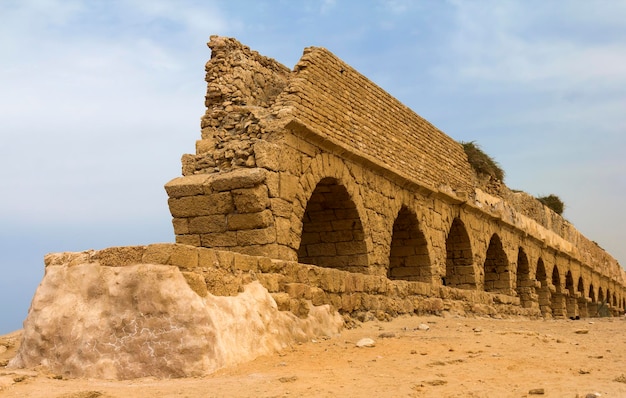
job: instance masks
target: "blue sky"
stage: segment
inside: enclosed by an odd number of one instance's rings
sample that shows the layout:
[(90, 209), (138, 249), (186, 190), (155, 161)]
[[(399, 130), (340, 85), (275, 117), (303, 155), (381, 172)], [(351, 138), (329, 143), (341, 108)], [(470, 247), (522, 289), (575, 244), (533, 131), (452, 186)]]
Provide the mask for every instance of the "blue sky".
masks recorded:
[(204, 65), (211, 55), (206, 43), (212, 34), (231, 36), (292, 68), (307, 46), (324, 46), (458, 141), (475, 141), (504, 167), (507, 186), (537, 195), (557, 194), (566, 203), (565, 217), (625, 265), (626, 178), (626, 0), (570, 0), (392, 1), (374, 0), (336, 1), (51, 0), (0, 0), (0, 174), (3, 186), (0, 202), (0, 334), (20, 328), (34, 292), (43, 275), (44, 253), (174, 241), (164, 184), (181, 173), (180, 156), (194, 151), (194, 141), (200, 138), (199, 120), (204, 111)]

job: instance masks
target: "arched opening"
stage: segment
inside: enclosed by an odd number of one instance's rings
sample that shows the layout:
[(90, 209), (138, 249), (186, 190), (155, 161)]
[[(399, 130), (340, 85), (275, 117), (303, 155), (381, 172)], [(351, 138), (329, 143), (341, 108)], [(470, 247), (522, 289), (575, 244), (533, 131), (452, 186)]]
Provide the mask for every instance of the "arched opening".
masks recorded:
[(613, 293), (613, 306), (616, 307), (617, 307), (617, 297), (615, 297), (615, 293)]
[(603, 292), (602, 287), (599, 287), (598, 292), (598, 302), (600, 303), (604, 303), (605, 301)]
[(566, 316), (566, 307), (564, 297), (561, 286), (559, 270), (558, 272), (558, 266), (554, 265), (551, 280), (553, 289), (552, 294), (551, 300), (552, 308), (552, 313), (554, 317), (561, 318)]
[(532, 297), (535, 293), (534, 284), (530, 277), (530, 269), (527, 255), (526, 254), (522, 247), (520, 247), (518, 253), (516, 279), (516, 291), (520, 299), (520, 303), (523, 308), (531, 308), (533, 303)]
[(544, 263), (540, 257), (537, 262), (537, 267), (535, 279), (539, 282), (540, 286), (538, 290), (539, 302), (540, 310), (543, 316), (549, 316), (552, 314), (551, 299), (551, 295)]
[(499, 293), (510, 294), (511, 284), (508, 259), (503, 249), (501, 241), (498, 235), (494, 234), (491, 238), (484, 263), (484, 290), (488, 292), (495, 292)]
[(585, 296), (584, 282), (582, 276), (578, 278), (577, 289), (577, 300), (579, 313), (580, 317), (588, 317), (587, 299)]
[(459, 218), (455, 218), (450, 229), (446, 242), (446, 275), (442, 282), (446, 286), (465, 289), (476, 289), (476, 281), (473, 263), (473, 257), (470, 240), (464, 224)]
[(356, 207), (345, 187), (333, 178), (325, 178), (318, 183), (308, 202), (302, 221), (303, 225), (300, 246), (298, 250), (298, 262), (348, 271), (366, 273), (368, 265), (367, 252), (362, 224)]
[(565, 297), (566, 305), (566, 313), (567, 317), (576, 319), (575, 318), (579, 317), (578, 307), (576, 297), (576, 292), (575, 288), (572, 274), (570, 270), (566, 273), (565, 282), (565, 287), (566, 293)]
[(594, 287), (592, 283), (591, 283), (589, 287), (588, 296), (588, 302), (587, 306), (588, 314), (589, 317), (597, 317), (598, 315), (598, 308), (599, 308), (597, 299), (596, 298), (596, 292)]
[(430, 259), (428, 253), (427, 241), (423, 233), (419, 229), (417, 216), (407, 208), (403, 206), (394, 222), (390, 250), (388, 277), (391, 279), (399, 279), (413, 281), (432, 282), (432, 276)]

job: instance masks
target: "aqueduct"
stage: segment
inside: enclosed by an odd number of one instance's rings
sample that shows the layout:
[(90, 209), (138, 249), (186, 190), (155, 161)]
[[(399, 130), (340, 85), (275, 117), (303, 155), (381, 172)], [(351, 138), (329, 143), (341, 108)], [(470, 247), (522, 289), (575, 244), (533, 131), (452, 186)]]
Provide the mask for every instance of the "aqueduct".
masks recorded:
[(50, 254), (45, 257), (46, 273), (36, 292), (24, 324), (22, 343), (10, 367), (44, 367), (64, 377), (115, 378), (198, 376), (317, 337), (337, 335), (347, 320), (388, 319), (399, 314), (439, 314), (518, 315), (544, 318), (611, 316), (622, 315), (626, 306), (625, 272), (615, 259), (530, 195), (511, 191), (499, 181), (487, 179), (474, 172), (463, 147), (323, 48), (307, 48), (293, 71), (231, 39), (214, 36), (209, 43), (213, 53), (206, 66), (208, 87), (201, 139), (196, 142), (196, 154), (183, 156), (183, 175), (165, 184), (177, 242)]
[[(196, 155), (183, 155), (183, 175), (166, 184), (177, 243), (202, 248), (270, 259), (293, 272), (273, 271), (282, 278), (270, 279), (271, 272), (259, 265), (257, 278), (288, 308), (294, 308), (293, 300), (304, 298), (333, 305), (344, 312), (380, 309), (397, 313), (410, 312), (445, 299), (463, 300), (469, 309), (487, 307), (513, 313), (559, 317), (582, 317), (623, 314), (626, 306), (626, 275), (617, 261), (561, 217), (528, 194), (512, 191), (497, 181), (482, 178), (474, 172), (461, 145), (430, 124), (324, 48), (307, 48), (293, 70), (257, 53), (233, 39), (213, 36), (209, 44), (213, 54), (206, 66), (207, 91), (201, 138), (196, 144)], [(327, 272), (341, 287), (324, 286), (322, 275)]]

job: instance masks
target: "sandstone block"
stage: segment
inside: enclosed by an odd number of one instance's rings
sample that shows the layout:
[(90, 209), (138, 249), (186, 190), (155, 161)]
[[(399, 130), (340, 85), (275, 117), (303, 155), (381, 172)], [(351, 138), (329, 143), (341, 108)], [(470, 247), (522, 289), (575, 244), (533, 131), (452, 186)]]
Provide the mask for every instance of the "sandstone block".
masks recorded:
[(273, 243), (276, 241), (276, 230), (273, 226), (269, 228), (256, 229), (246, 230), (241, 230), (237, 231), (237, 242), (238, 246), (263, 245)]
[(204, 194), (204, 189), (203, 185), (209, 180), (209, 176), (205, 174), (201, 174), (197, 175), (190, 175), (176, 178), (168, 182), (165, 186), (165, 190), (170, 198), (178, 198), (188, 196), (194, 196)]
[(183, 218), (207, 215), (226, 214), (230, 213), (235, 209), (229, 192), (220, 193), (205, 195), (192, 196), (177, 198), (170, 198), (168, 202), (171, 214), (176, 218)]
[(255, 142), (253, 147), (257, 166), (266, 169), (274, 171), (278, 171), (280, 166), (280, 157), (281, 147), (275, 144), (262, 140)]
[(181, 245), (174, 245), (170, 258), (169, 264), (183, 268), (194, 268), (198, 266), (198, 261), (199, 257), (198, 248), (193, 246)]
[(193, 272), (182, 272), (182, 274), (187, 282), (187, 283), (192, 290), (201, 297), (207, 297), (208, 293), (207, 287), (203, 275)]
[(151, 264), (168, 264), (175, 245), (167, 243), (160, 244), (153, 244), (146, 246), (146, 248), (141, 261), (142, 263)]
[(272, 225), (273, 219), (272, 214), (270, 210), (263, 210), (265, 211), (254, 213), (234, 214), (230, 214), (227, 219), (228, 230), (245, 230), (265, 228)]
[(200, 241), (197, 246), (208, 247), (232, 247), (237, 245), (237, 233), (234, 231), (228, 231), (224, 232), (212, 233), (206, 234), (199, 235)]
[(176, 238), (176, 243), (179, 244), (194, 246), (200, 246), (201, 244), (200, 236), (198, 235), (177, 235)]
[(104, 249), (99, 251), (94, 255), (93, 259), (98, 261), (103, 266), (117, 267), (126, 266), (134, 264), (140, 264), (145, 250), (145, 246), (129, 246), (125, 247), (113, 247)]
[(214, 176), (210, 183), (213, 189), (220, 192), (243, 188), (251, 188), (260, 184), (265, 181), (266, 175), (266, 170), (259, 168), (243, 168), (241, 169), (236, 169), (225, 173), (221, 173)]
[(172, 222), (174, 229), (174, 231), (176, 235), (181, 235), (190, 234), (189, 230), (188, 219), (186, 218), (174, 218), (173, 217)]
[(297, 193), (300, 188), (299, 185), (299, 181), (298, 177), (284, 172), (280, 173), (280, 197), (289, 201), (292, 201), (295, 197)]
[(233, 190), (232, 194), (235, 208), (238, 213), (253, 213), (262, 211), (269, 207), (268, 189), (266, 185), (258, 185), (258, 186), (251, 188)]
[(219, 214), (217, 215), (202, 216), (196, 217), (192, 217), (188, 219), (188, 227), (189, 233), (194, 234), (204, 234), (220, 232), (224, 232), (227, 228), (226, 215)]
[(198, 266), (204, 268), (211, 268), (218, 267), (219, 264), (215, 250), (204, 248), (198, 248)]

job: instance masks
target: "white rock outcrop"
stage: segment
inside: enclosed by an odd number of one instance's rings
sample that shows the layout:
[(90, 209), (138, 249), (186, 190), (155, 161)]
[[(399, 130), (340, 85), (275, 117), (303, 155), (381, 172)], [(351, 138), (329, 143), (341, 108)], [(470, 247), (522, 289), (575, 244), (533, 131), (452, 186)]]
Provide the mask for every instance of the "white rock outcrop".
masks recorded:
[(126, 379), (150, 376), (162, 378), (204, 375), (223, 367), (250, 360), (257, 356), (277, 351), (297, 341), (303, 341), (317, 336), (338, 334), (343, 324), (342, 317), (327, 306), (312, 307), (307, 318), (301, 319), (289, 312), (279, 311), (273, 298), (261, 284), (252, 281), (238, 296), (200, 296), (191, 289), (178, 268), (174, 266), (151, 264), (139, 264), (122, 267), (101, 266), (95, 262), (76, 265), (51, 265), (46, 268), (46, 273), (33, 299), (24, 327), (23, 341), (15, 358), (9, 363), (10, 367), (45, 367), (51, 372), (68, 377)]

